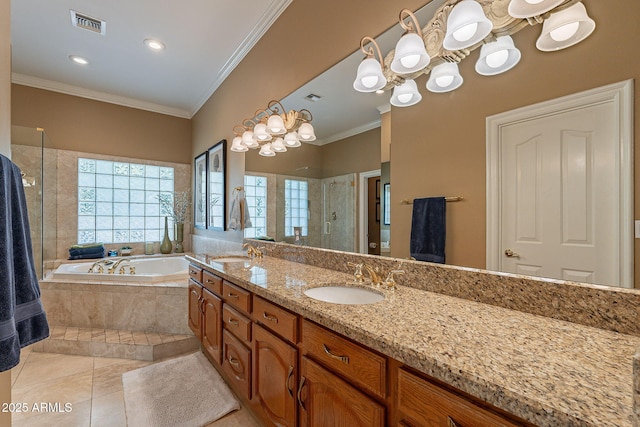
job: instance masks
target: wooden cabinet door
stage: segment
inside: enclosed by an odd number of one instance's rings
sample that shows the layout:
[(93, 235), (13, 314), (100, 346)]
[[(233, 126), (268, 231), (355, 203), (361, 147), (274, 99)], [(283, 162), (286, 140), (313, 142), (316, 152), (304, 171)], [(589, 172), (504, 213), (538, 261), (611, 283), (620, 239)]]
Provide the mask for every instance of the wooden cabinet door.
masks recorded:
[(247, 348), (227, 330), (223, 330), (223, 353), (222, 368), (227, 374), (236, 392), (241, 394), (248, 399), (251, 399), (251, 350)]
[(206, 289), (203, 289), (203, 306), (202, 341), (203, 348), (219, 365), (221, 362), (222, 338), (222, 300)]
[(252, 368), (253, 378), (253, 400), (260, 405), (266, 419), (276, 426), (296, 426), (296, 406), (295, 394), (297, 383), (297, 352), (295, 348), (262, 327), (254, 324), (253, 351), (253, 364)]
[(189, 285), (188, 322), (189, 326), (197, 338), (201, 339), (202, 314), (201, 307), (202, 286), (190, 279)]
[(298, 389), (298, 395), (300, 419), (300, 427), (383, 427), (385, 422), (385, 411), (384, 407), (352, 386), (304, 356), (301, 362), (301, 374)]

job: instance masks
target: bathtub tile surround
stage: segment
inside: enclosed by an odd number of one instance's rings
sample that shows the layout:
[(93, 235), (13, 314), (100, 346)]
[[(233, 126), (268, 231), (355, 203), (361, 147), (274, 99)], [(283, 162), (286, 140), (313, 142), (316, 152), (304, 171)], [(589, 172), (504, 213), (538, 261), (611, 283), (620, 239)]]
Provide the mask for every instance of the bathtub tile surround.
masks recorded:
[[(57, 176), (58, 194), (65, 196), (58, 197), (57, 208), (57, 259), (68, 259), (68, 248), (77, 243), (78, 215), (78, 201), (77, 197), (78, 187), (78, 158), (82, 157), (103, 160), (109, 160), (163, 166), (170, 166), (174, 168), (174, 191), (189, 191), (191, 187), (191, 164), (186, 164), (163, 162), (104, 155), (63, 150), (57, 150)], [(126, 243), (126, 245), (132, 247), (132, 254), (140, 255), (145, 253), (145, 242)], [(190, 237), (191, 221), (185, 223), (184, 250), (188, 252), (191, 250)], [(119, 250), (125, 244), (121, 243), (105, 244), (106, 250)], [(160, 242), (155, 242), (154, 247), (155, 254), (160, 252)]]
[[(246, 263), (216, 263), (211, 257), (240, 253), (237, 246), (228, 245), (228, 251), (206, 239), (197, 243), (194, 238), (194, 248), (200, 253), (211, 254), (195, 256), (198, 264), (215, 268), (220, 274), (246, 286), (249, 290), (452, 385), (539, 425), (640, 426), (640, 324), (637, 320), (640, 309), (640, 295), (638, 291), (495, 273), (474, 269), (446, 266), (269, 242), (249, 240), (255, 246), (264, 246), (265, 258)], [(309, 286), (353, 282), (353, 269), (347, 266), (348, 261), (378, 266), (382, 272), (399, 268), (407, 273), (397, 278), (400, 285), (397, 292), (389, 293), (384, 303), (371, 306), (346, 306), (322, 303), (305, 297), (302, 292)], [(200, 251), (201, 247), (220, 249)]]

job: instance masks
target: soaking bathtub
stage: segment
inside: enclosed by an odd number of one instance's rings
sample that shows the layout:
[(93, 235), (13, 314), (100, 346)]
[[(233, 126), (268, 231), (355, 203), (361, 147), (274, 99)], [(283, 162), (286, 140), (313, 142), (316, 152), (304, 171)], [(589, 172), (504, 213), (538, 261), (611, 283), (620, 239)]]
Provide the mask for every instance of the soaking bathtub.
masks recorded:
[[(145, 282), (150, 283), (171, 281), (175, 281), (188, 278), (188, 270), (189, 262), (182, 256), (174, 256), (170, 257), (135, 257), (131, 258), (125, 257), (120, 266), (125, 266), (125, 274), (118, 274), (118, 270), (113, 274), (108, 274), (108, 266), (104, 266), (104, 273), (89, 273), (89, 270), (96, 260), (79, 263), (68, 263), (60, 265), (52, 274), (50, 278), (70, 281), (95, 282)], [(120, 257), (114, 257), (112, 258), (105, 258), (101, 259), (115, 262), (123, 258)], [(135, 267), (135, 274), (129, 274), (129, 266)]]

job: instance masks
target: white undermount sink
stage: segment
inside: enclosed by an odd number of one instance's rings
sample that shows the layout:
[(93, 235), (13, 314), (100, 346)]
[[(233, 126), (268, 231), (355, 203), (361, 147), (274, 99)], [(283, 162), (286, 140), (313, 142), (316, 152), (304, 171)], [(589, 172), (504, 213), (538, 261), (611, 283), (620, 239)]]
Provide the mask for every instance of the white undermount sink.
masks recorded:
[(336, 285), (331, 285), (329, 286), (316, 287), (304, 291), (304, 294), (311, 298), (325, 302), (340, 304), (352, 304), (356, 305), (365, 304), (371, 304), (379, 302), (384, 299), (385, 296), (373, 290), (359, 287), (352, 287)]

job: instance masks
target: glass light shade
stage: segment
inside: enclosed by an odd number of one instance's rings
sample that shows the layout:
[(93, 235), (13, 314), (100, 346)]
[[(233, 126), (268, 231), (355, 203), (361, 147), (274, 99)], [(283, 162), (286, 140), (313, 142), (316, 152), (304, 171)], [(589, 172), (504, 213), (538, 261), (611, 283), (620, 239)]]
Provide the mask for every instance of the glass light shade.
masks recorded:
[(536, 47), (542, 51), (553, 51), (563, 49), (575, 45), (588, 37), (595, 30), (595, 23), (587, 14), (585, 6), (580, 2), (578, 2), (566, 9), (552, 14), (543, 24), (542, 31), (536, 43)]
[(290, 132), (285, 135), (284, 140), (285, 146), (290, 147), (300, 147), (301, 145), (300, 140), (299, 142), (298, 136), (296, 132)]
[(272, 157), (276, 155), (276, 154), (272, 148), (271, 143), (267, 143), (263, 145), (262, 146), (259, 152), (259, 155), (267, 157)]
[(394, 54), (394, 58), (390, 66), (391, 70), (400, 74), (408, 74), (422, 69), (429, 64), (430, 58), (427, 52), (422, 38), (417, 33), (408, 33), (401, 37), (396, 46)]
[(481, 48), (480, 56), (475, 65), (475, 69), (479, 74), (487, 76), (499, 74), (507, 71), (514, 67), (521, 59), (521, 52), (515, 47), (513, 39), (509, 36), (498, 37), (496, 41), (490, 43), (484, 44)]
[(357, 76), (353, 85), (354, 89), (360, 92), (373, 92), (384, 87), (388, 83), (383, 73), (381, 64), (374, 58), (370, 57), (363, 60), (358, 67)]
[(251, 148), (256, 148), (260, 145), (253, 139), (253, 132), (254, 131), (248, 130), (244, 132), (243, 133), (242, 138), (242, 142), (246, 147)]
[(242, 143), (242, 139), (240, 136), (236, 136), (233, 140), (232, 142), (231, 151), (238, 152), (244, 152), (248, 151), (248, 148)]
[(508, 11), (509, 15), (515, 18), (520, 18), (524, 19), (530, 17), (539, 16), (551, 10), (557, 6), (565, 2), (567, 0), (511, 0), (508, 7)]
[(306, 141), (314, 141), (316, 138), (313, 127), (310, 123), (303, 123), (298, 130), (298, 134), (299, 140)]
[(269, 117), (267, 124), (267, 131), (273, 135), (282, 135), (286, 133), (286, 130), (283, 118), (278, 114), (274, 114)]
[(414, 80), (406, 80), (403, 84), (395, 87), (393, 91), (390, 101), (391, 104), (398, 107), (404, 107), (414, 105), (420, 101), (422, 97), (417, 88), (417, 85)]
[(273, 151), (278, 152), (286, 152), (287, 150), (286, 146), (284, 145), (284, 141), (282, 137), (277, 137), (271, 144)]
[(493, 28), (493, 23), (485, 16), (481, 5), (476, 0), (462, 0), (452, 9), (447, 20), (446, 34), (442, 44), (445, 49), (454, 51), (470, 47), (480, 42), (489, 35)]
[(436, 93), (442, 93), (452, 91), (456, 89), (462, 85), (463, 79), (459, 72), (458, 65), (457, 63), (446, 62), (433, 68), (426, 86), (429, 91)]
[(271, 134), (267, 131), (267, 125), (263, 123), (258, 123), (258, 124), (254, 126), (253, 132), (253, 136), (254, 140), (259, 141), (270, 141), (272, 138)]

